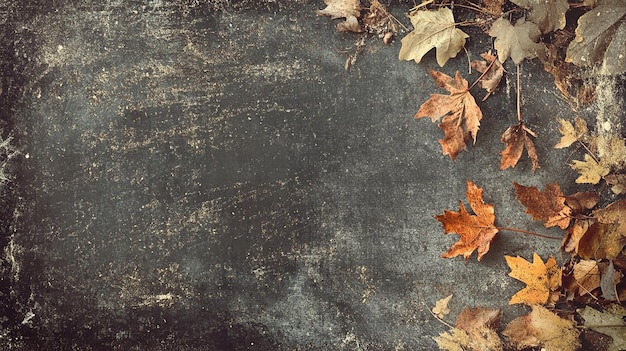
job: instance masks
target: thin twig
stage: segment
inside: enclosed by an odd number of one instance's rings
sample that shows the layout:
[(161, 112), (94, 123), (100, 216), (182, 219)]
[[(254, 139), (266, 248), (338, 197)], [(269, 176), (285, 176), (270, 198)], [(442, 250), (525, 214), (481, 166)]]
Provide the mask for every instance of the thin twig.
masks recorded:
[(468, 89), (468, 91), (472, 89), (489, 71), (492, 67), (497, 59), (497, 56), (490, 64), (487, 68), (474, 82)]
[(496, 226), (496, 228), (500, 231), (508, 231), (517, 232), (521, 233), (540, 237), (557, 240), (562, 240), (562, 238), (554, 237), (534, 232), (516, 228), (504, 227), (500, 227)]

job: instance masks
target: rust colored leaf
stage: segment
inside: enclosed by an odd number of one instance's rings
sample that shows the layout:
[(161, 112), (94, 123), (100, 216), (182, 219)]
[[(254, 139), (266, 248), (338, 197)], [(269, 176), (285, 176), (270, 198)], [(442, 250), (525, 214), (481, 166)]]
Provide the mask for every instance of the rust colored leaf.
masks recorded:
[(506, 148), (502, 153), (501, 164), (500, 169), (503, 170), (516, 165), (522, 154), (525, 147), (528, 155), (532, 162), (532, 170), (533, 172), (540, 167), (539, 165), (537, 152), (533, 142), (528, 135), (529, 134), (535, 136), (534, 133), (520, 122), (521, 123), (509, 127), (504, 133), (501, 138), (502, 143), (506, 144)]
[(518, 350), (527, 349), (533, 347), (540, 347), (548, 351), (574, 351), (580, 348), (579, 333), (571, 321), (567, 320), (561, 318), (544, 307), (539, 305), (532, 305), (532, 313), (513, 319), (507, 326), (503, 332), (503, 335), (507, 336), (511, 345)]
[(475, 143), (476, 135), (479, 129), (482, 113), (468, 89), (468, 82), (462, 78), (458, 70), (454, 79), (446, 74), (436, 71), (430, 69), (430, 73), (436, 84), (451, 93), (450, 95), (432, 94), (429, 100), (422, 104), (414, 118), (430, 117), (433, 122), (437, 121), (443, 116), (442, 122), (438, 125), (444, 132), (444, 138), (439, 141), (442, 146), (444, 156), (448, 154), (453, 161), (464, 148), (471, 135)]
[(532, 264), (521, 257), (517, 257), (505, 256), (507, 263), (511, 269), (510, 276), (527, 284), (525, 288), (521, 290), (510, 299), (509, 304), (523, 303), (527, 305), (552, 303), (557, 301), (559, 297), (558, 291), (561, 286), (562, 280), (561, 270), (552, 256), (544, 263), (538, 254), (534, 253), (533, 263)]
[(445, 253), (441, 256), (444, 258), (450, 258), (462, 254), (467, 262), (474, 250), (478, 249), (478, 262), (489, 251), (490, 244), (498, 230), (495, 226), (495, 217), (493, 205), (484, 203), (482, 197), (483, 193), (483, 189), (477, 187), (473, 182), (467, 181), (467, 197), (471, 208), (475, 214), (469, 214), (461, 201), (459, 212), (445, 210), (443, 215), (438, 215), (434, 217), (443, 224), (445, 234), (456, 233), (460, 235), (460, 239)]
[(504, 0), (483, 0), (485, 10), (490, 14), (496, 17), (499, 17), (502, 13), (502, 9), (504, 2)]
[(566, 199), (557, 183), (551, 183), (546, 185), (542, 193), (535, 187), (527, 187), (514, 182), (517, 199), (527, 207), (526, 213), (530, 214), (534, 219), (543, 221), (546, 228), (557, 226), (565, 230), (569, 225), (570, 221), (571, 209), (565, 203)]
[(573, 225), (568, 228), (568, 232), (566, 236), (563, 241), (562, 246), (565, 252), (578, 254), (580, 241), (583, 236), (587, 231), (594, 222), (595, 224), (595, 219), (576, 219)]
[(594, 191), (590, 191), (586, 192), (578, 192), (568, 196), (565, 199), (565, 204), (571, 208), (573, 214), (582, 213), (595, 207), (599, 200), (599, 196)]
[(487, 95), (481, 101), (485, 101), (497, 87), (499, 85), (504, 73), (504, 69), (501, 62), (489, 51), (489, 52), (481, 54), (481, 57), (487, 61), (474, 60), (471, 63), (472, 68), (484, 74), (480, 81), (481, 87), (487, 91)]

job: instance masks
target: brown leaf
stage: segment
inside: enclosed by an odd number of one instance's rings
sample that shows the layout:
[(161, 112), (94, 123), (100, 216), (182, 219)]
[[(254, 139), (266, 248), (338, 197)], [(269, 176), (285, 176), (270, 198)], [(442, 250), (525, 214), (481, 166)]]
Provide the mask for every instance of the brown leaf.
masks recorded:
[(438, 64), (443, 67), (449, 58), (455, 57), (460, 50), (464, 47), (466, 40), (469, 36), (461, 30), (455, 27), (454, 17), (451, 8), (441, 7), (437, 10), (428, 10), (418, 11), (410, 17), (414, 30), (407, 35), (401, 40), (402, 44), (399, 55), (399, 60), (415, 60), (418, 64), (424, 55), (432, 49), (436, 47), (436, 55)]
[(612, 339), (612, 343), (607, 351), (618, 351), (626, 349), (626, 334), (624, 331), (626, 328), (626, 322), (623, 318), (626, 314), (626, 308), (617, 304), (612, 304), (614, 305), (607, 306), (604, 311), (598, 311), (588, 306), (578, 312), (584, 320), (584, 325), (589, 328), (603, 334), (609, 335)]
[(357, 18), (360, 17), (360, 0), (324, 0), (324, 3), (328, 6), (324, 9), (315, 11), (317, 15), (322, 15), (329, 16), (333, 19), (342, 18), (347, 18), (353, 16)]
[(507, 326), (502, 334), (508, 337), (510, 344), (518, 350), (534, 347), (541, 347), (547, 351), (576, 351), (580, 346), (580, 342), (578, 337), (579, 333), (572, 322), (561, 318), (544, 307), (537, 305), (532, 305), (532, 313), (513, 319)]
[(518, 6), (531, 10), (527, 18), (530, 22), (536, 23), (543, 34), (563, 29), (566, 23), (566, 17), (565, 15), (569, 7), (567, 0), (552, 0), (548, 1), (542, 0), (510, 0)]
[(569, 289), (574, 293), (580, 296), (591, 292), (600, 286), (600, 282), (601, 278), (598, 263), (596, 260), (581, 260), (573, 266), (573, 277), (576, 283)]
[(396, 23), (394, 22), (395, 18), (388, 11), (386, 7), (377, 0), (372, 0), (369, 8), (363, 17), (363, 25), (366, 32), (376, 34), (383, 39), (384, 44), (389, 44), (398, 31)]
[(583, 141), (588, 135), (588, 131), (587, 124), (585, 120), (578, 116), (574, 120), (574, 124), (568, 121), (559, 118), (558, 121), (560, 124), (559, 130), (562, 135), (561, 139), (557, 145), (554, 146), (558, 149), (568, 147), (573, 143), (577, 141)]
[(576, 219), (573, 225), (569, 229), (568, 227), (568, 232), (562, 243), (562, 247), (565, 252), (578, 254), (580, 240), (585, 234), (591, 225), (595, 224), (595, 219)]
[(546, 185), (542, 193), (535, 187), (527, 187), (514, 182), (517, 199), (527, 207), (526, 213), (530, 214), (534, 219), (543, 221), (546, 228), (557, 226), (563, 229), (569, 227), (571, 210), (565, 203), (565, 197), (561, 191), (558, 183), (551, 183)]
[(483, 190), (470, 181), (467, 181), (467, 197), (471, 208), (476, 215), (470, 215), (466, 210), (462, 202), (460, 202), (460, 208), (459, 212), (445, 210), (443, 215), (438, 215), (434, 217), (443, 224), (445, 234), (456, 233), (460, 235), (460, 239), (441, 257), (446, 258), (450, 258), (462, 254), (466, 261), (468, 260), (474, 250), (478, 249), (478, 262), (489, 251), (490, 244), (498, 230), (495, 226), (495, 217), (493, 205), (484, 203), (482, 198)]
[(453, 161), (462, 150), (466, 148), (466, 142), (470, 136), (476, 141), (476, 137), (482, 117), (482, 113), (468, 89), (468, 82), (462, 78), (458, 70), (454, 79), (446, 74), (436, 71), (430, 69), (430, 73), (436, 84), (450, 92), (450, 95), (432, 94), (429, 100), (422, 104), (414, 118), (430, 117), (433, 122), (444, 116), (439, 126), (444, 132), (444, 138), (439, 141), (442, 146), (444, 156), (448, 154)]
[(599, 200), (599, 196), (594, 191), (590, 191), (586, 192), (577, 192), (565, 198), (565, 204), (572, 210), (572, 214), (577, 214), (582, 213), (595, 207)]
[(597, 0), (598, 6), (584, 14), (578, 20), (578, 25), (576, 29), (576, 38), (568, 45), (566, 56), (566, 62), (571, 62), (580, 66), (599, 66), (600, 69), (598, 73), (610, 75), (620, 74), (626, 72), (626, 20), (626, 3), (622, 0)]
[(595, 222), (588, 229), (579, 240), (577, 254), (584, 259), (593, 259), (597, 260), (604, 259), (615, 259), (621, 252), (626, 242), (625, 238), (619, 233), (617, 224), (610, 224), (599, 222)]
[(482, 53), (481, 55), (486, 61), (475, 60), (471, 62), (471, 67), (481, 73), (485, 73), (480, 80), (481, 87), (485, 89), (488, 93), (483, 99), (484, 102), (496, 88), (499, 84), (502, 78), (504, 73), (504, 69), (501, 62), (497, 60), (496, 56), (492, 55), (490, 51), (486, 53)]
[(537, 304), (543, 304), (556, 302), (559, 298), (559, 293), (558, 291), (561, 286), (562, 280), (561, 270), (558, 266), (554, 257), (550, 256), (546, 262), (543, 262), (538, 254), (534, 253), (533, 262), (532, 264), (521, 257), (517, 257), (505, 256), (506, 262), (511, 269), (510, 276), (527, 284), (526, 287), (518, 292), (510, 299), (509, 304), (523, 303), (528, 305)]
[(489, 31), (489, 35), (496, 38), (494, 45), (498, 53), (498, 57), (501, 63), (504, 63), (509, 56), (518, 65), (523, 59), (531, 59), (543, 54), (545, 50), (544, 45), (535, 41), (538, 40), (541, 33), (536, 24), (530, 22), (526, 22), (521, 18), (514, 27), (506, 18), (498, 18), (492, 25)]
[(520, 158), (525, 147), (526, 148), (528, 155), (532, 162), (532, 172), (539, 168), (538, 156), (533, 142), (527, 134), (530, 134), (534, 136), (534, 134), (520, 122), (521, 123), (509, 127), (501, 137), (501, 142), (506, 144), (506, 148), (502, 153), (501, 164), (500, 169), (503, 170), (516, 165)]
[(626, 174), (612, 174), (605, 176), (605, 180), (610, 186), (611, 184), (611, 189), (614, 193), (619, 195), (626, 194)]
[(498, 351), (502, 350), (502, 343), (496, 331), (499, 325), (500, 310), (485, 308), (465, 308), (458, 317), (456, 326), (448, 332), (441, 333), (438, 337), (433, 338), (441, 349), (455, 351), (462, 350), (485, 351)]
[(484, 5), (484, 9), (490, 14), (496, 17), (499, 17), (502, 13), (502, 9), (504, 2), (504, 0), (483, 0)]

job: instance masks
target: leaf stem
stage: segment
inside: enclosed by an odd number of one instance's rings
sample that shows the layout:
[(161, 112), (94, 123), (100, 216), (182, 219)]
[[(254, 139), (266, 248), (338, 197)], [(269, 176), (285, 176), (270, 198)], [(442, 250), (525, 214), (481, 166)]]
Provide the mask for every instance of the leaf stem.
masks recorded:
[(551, 239), (560, 240), (563, 238), (554, 237), (534, 232), (516, 228), (504, 227), (495, 226), (500, 231), (508, 231), (517, 232), (530, 235), (546, 238)]
[(520, 69), (520, 64), (516, 64), (517, 70), (517, 112), (518, 122), (522, 123), (523, 122), (521, 114), (521, 93), (520, 74), (521, 76)]

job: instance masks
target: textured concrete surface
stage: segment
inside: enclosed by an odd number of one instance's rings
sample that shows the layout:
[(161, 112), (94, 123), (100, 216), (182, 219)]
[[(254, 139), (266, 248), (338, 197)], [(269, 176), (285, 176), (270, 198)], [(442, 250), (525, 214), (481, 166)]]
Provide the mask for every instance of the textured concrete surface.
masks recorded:
[[(431, 80), (426, 69), (437, 68), (432, 52), (419, 64), (398, 61), (399, 40), (388, 46), (371, 37), (351, 72), (346, 72), (340, 50), (353, 48), (359, 36), (335, 33), (334, 22), (314, 14), (323, 1), (235, 6), (220, 10), (212, 3), (148, 1), (144, 5), (108, 0), (96, 6), (83, 2), (5, 2), (2, 12), (3, 121), (22, 152), (6, 202), (3, 246), (3, 344), (7, 349), (232, 350), (353, 350), (434, 349), (431, 337), (447, 329), (427, 312), (436, 300), (454, 293), (450, 323), (464, 306), (503, 307), (505, 321), (525, 310), (506, 303), (523, 284), (509, 278), (503, 254), (531, 257), (534, 251), (545, 257), (558, 251), (560, 242), (502, 232), (482, 262), (438, 258), (457, 238), (445, 235), (433, 216), (447, 209), (457, 210), (469, 178), (485, 190), (485, 201), (495, 205), (498, 224), (556, 234), (531, 221), (514, 197), (512, 182), (540, 186), (558, 180), (569, 193), (576, 175), (565, 166), (570, 154), (551, 148), (559, 139), (555, 118), (573, 115), (537, 61), (523, 63), (524, 111), (528, 125), (540, 135), (536, 141), (542, 168), (533, 175), (526, 158), (513, 170), (499, 171), (500, 134), (516, 121), (513, 73), (486, 103), (479, 103), (485, 115), (476, 144), (453, 161), (441, 154), (437, 124), (411, 118), (431, 93), (444, 93)], [(492, 44), (490, 39), (471, 28), (467, 49), (474, 59)], [(442, 70), (451, 75), (457, 68), (467, 77), (467, 61), (461, 55)], [(394, 4), (394, 13), (406, 24), (407, 4)]]

